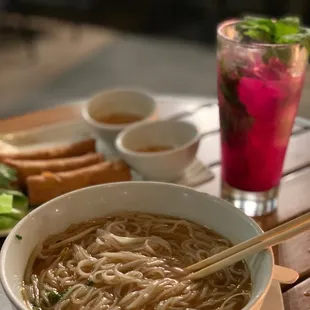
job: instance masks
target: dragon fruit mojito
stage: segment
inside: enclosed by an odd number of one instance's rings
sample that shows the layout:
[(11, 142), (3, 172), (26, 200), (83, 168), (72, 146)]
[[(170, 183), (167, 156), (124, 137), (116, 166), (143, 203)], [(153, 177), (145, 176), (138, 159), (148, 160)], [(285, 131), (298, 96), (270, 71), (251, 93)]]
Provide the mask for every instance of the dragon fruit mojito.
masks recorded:
[(252, 192), (260, 192), (267, 191), (279, 185), (286, 151), (302, 91), (308, 56), (307, 47), (309, 33), (299, 26), (299, 19), (291, 18), (282, 19), (277, 21), (268, 19), (256, 18), (245, 18), (244, 20), (223, 22), (218, 28), (218, 49), (217, 53), (218, 75), (218, 89), (222, 150), (222, 180), (236, 189)]

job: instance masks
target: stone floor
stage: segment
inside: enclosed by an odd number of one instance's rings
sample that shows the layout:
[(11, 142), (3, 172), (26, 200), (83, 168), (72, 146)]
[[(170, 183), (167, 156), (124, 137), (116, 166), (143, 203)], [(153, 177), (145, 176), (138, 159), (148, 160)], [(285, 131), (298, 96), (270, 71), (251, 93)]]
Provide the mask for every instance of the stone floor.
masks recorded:
[[(87, 26), (82, 26), (77, 29), (72, 25), (61, 22), (46, 20), (35, 20), (37, 24), (50, 34), (37, 42), (38, 58), (35, 63), (27, 58), (21, 45), (0, 53), (0, 118), (13, 116), (71, 101), (78, 98), (90, 96), (103, 89), (112, 87), (127, 86), (143, 87), (157, 93), (216, 96), (215, 76), (216, 72), (214, 48), (191, 43), (172, 40), (133, 36), (112, 32), (106, 29)], [(310, 118), (310, 107), (308, 101), (310, 94), (310, 74), (308, 74), (299, 114)]]

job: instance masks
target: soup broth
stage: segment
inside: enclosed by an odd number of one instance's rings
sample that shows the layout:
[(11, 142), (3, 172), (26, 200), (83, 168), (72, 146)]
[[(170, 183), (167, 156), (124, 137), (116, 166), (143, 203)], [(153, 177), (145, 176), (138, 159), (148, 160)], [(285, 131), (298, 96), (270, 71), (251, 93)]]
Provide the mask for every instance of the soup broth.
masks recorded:
[(87, 309), (132, 310), (191, 310), (195, 309), (210, 310), (240, 310), (247, 304), (251, 295), (251, 283), (250, 274), (246, 265), (243, 261), (200, 280), (195, 281), (183, 280), (185, 267), (227, 249), (231, 244), (228, 240), (205, 227), (179, 218), (141, 213), (126, 212), (70, 226), (67, 230), (57, 235), (51, 236), (43, 243), (35, 248), (30, 258), (26, 269), (22, 291), (25, 301), (30, 309), (69, 310)]

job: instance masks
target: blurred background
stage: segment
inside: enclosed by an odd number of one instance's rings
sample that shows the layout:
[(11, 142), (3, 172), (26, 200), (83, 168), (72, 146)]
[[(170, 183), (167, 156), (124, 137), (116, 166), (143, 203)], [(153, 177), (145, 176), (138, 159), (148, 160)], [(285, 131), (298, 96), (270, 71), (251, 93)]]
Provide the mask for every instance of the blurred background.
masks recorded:
[[(121, 86), (137, 86), (146, 88), (156, 93), (191, 95), (216, 96), (215, 29), (218, 22), (230, 17), (234, 17), (246, 14), (259, 14), (275, 16), (290, 15), (299, 15), (305, 24), (310, 24), (310, 0), (143, 0), (0, 0), (0, 119), (18, 115), (87, 97), (105, 88)], [(307, 98), (310, 94), (310, 78), (308, 73), (299, 114), (310, 117), (310, 110)]]

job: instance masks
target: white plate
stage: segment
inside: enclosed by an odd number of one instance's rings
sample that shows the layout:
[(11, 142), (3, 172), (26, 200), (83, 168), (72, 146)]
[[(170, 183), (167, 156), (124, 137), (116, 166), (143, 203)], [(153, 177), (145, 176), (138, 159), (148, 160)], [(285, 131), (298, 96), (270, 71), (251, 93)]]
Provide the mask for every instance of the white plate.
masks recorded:
[[(0, 151), (28, 150), (43, 147), (53, 146), (65, 143), (70, 143), (89, 138), (91, 137), (89, 132), (83, 121), (79, 120), (79, 121), (59, 123), (57, 124), (39, 127), (31, 130), (7, 134), (0, 136)], [(215, 175), (206, 166), (196, 159), (191, 166), (187, 168), (182, 178), (175, 183), (191, 187), (197, 186), (206, 182), (212, 179)], [(104, 142), (97, 141), (97, 151), (105, 154), (105, 157), (109, 159), (117, 156), (114, 150), (110, 149)], [(132, 177), (134, 181), (139, 181), (143, 180), (142, 176), (137, 173), (136, 171), (132, 170)], [(6, 237), (12, 229), (0, 230), (0, 237)]]

